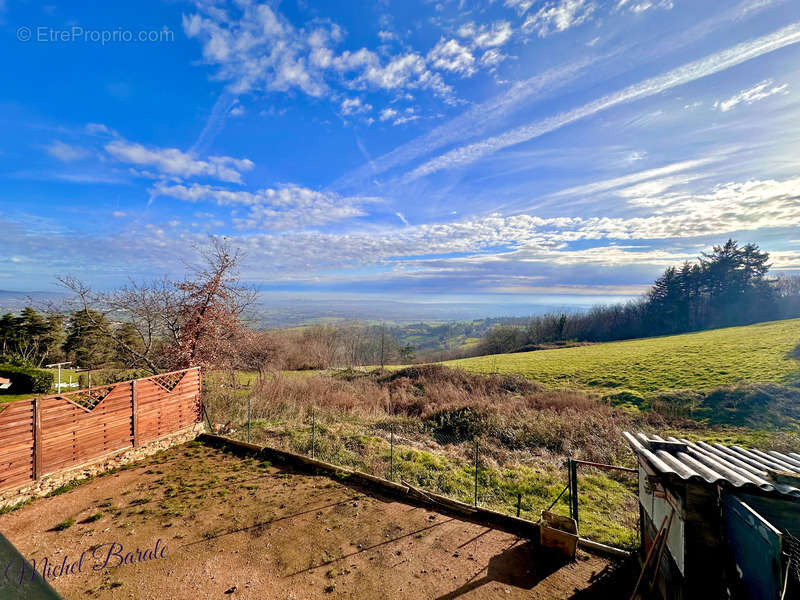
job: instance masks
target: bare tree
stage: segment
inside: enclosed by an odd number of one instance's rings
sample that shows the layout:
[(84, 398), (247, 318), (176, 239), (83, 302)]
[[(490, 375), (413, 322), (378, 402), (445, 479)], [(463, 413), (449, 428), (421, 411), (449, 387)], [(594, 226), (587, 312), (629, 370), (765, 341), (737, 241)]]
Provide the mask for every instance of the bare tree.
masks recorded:
[[(130, 366), (134, 367), (141, 366), (154, 373), (163, 369), (156, 351), (156, 339), (161, 329), (160, 322), (163, 311), (154, 306), (152, 291), (157, 284), (139, 285), (133, 282), (117, 291), (106, 293), (95, 292), (84, 282), (72, 275), (58, 277), (59, 282), (75, 296), (67, 302), (67, 308), (72, 312), (79, 312), (92, 324), (105, 332), (111, 342), (130, 356)], [(112, 314), (119, 318), (128, 319), (136, 330), (138, 336), (142, 342), (141, 346), (134, 345), (114, 328), (106, 327), (106, 322)]]
[(234, 342), (244, 329), (240, 317), (254, 298), (254, 291), (241, 284), (238, 270), (242, 254), (231, 249), (227, 241), (214, 238), (209, 248), (200, 251), (203, 266), (190, 268), (188, 277), (178, 283), (164, 278), (147, 283), (130, 282), (119, 289), (109, 292), (96, 292), (74, 276), (59, 277), (60, 283), (74, 294), (69, 306), (73, 311), (80, 310), (90, 321), (100, 315), (111, 321), (122, 321), (136, 330), (136, 343), (122, 334), (122, 327), (108, 328), (108, 335), (111, 342), (129, 356), (130, 366), (142, 367), (154, 373), (170, 368), (184, 368), (190, 366), (217, 366), (220, 362), (233, 360)]

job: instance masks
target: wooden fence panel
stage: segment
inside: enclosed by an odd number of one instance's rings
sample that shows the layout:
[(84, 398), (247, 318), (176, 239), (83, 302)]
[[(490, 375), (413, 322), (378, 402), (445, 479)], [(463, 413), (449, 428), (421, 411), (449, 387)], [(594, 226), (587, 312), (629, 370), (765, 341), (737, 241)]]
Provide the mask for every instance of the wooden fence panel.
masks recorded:
[(172, 373), (140, 380), (136, 384), (138, 417), (138, 435), (141, 443), (158, 438), (171, 431), (179, 430), (201, 421), (200, 390), (201, 382), (199, 369), (195, 369), (177, 373)]
[(23, 484), (34, 479), (34, 431), (35, 423), (34, 400), (21, 400), (9, 404), (0, 415), (0, 489), (9, 488)]
[[(42, 474), (49, 473), (131, 446), (132, 433), (131, 426), (132, 421), (130, 383), (123, 383), (95, 388), (86, 393), (76, 392), (59, 396), (40, 399), (40, 407), (42, 434)], [(98, 402), (92, 407), (91, 402), (99, 398)]]
[(19, 486), (44, 475), (84, 463), (116, 451), (150, 441), (186, 428), (201, 421), (201, 375), (198, 367), (186, 370), (30, 400), (19, 400), (0, 407), (0, 490)]

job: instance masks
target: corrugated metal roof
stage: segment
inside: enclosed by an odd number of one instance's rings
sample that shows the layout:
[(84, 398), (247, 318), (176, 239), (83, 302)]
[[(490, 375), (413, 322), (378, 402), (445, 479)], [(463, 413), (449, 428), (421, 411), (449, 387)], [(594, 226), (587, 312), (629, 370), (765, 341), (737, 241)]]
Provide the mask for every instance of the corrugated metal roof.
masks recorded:
[(794, 453), (763, 452), (759, 450), (701, 442), (692, 443), (687, 440), (671, 437), (663, 438), (657, 435), (623, 433), (635, 452), (649, 463), (655, 472), (685, 480), (704, 481), (710, 484), (722, 484), (746, 491), (758, 491), (765, 493), (800, 498), (800, 489), (785, 482), (786, 478), (776, 481), (771, 474), (778, 472), (795, 474), (800, 478), (800, 454)]

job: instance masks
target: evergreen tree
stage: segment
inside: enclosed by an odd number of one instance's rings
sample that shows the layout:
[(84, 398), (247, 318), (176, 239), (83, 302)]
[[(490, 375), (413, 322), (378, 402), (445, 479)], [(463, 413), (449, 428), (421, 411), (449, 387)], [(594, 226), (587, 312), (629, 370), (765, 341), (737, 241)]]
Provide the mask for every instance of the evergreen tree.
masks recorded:
[(104, 315), (90, 309), (77, 311), (72, 314), (68, 327), (64, 350), (73, 363), (80, 367), (96, 368), (109, 363), (114, 357), (114, 346), (111, 342), (110, 331), (110, 324)]

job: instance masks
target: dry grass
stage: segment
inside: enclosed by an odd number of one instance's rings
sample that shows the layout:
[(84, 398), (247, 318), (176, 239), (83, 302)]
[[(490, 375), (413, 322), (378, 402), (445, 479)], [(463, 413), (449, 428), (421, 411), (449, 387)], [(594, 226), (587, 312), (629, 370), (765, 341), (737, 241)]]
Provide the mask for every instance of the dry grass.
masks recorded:
[[(520, 496), (523, 516), (537, 520), (540, 510), (549, 506), (567, 484), (564, 463), (567, 457), (632, 467), (635, 461), (621, 431), (636, 430), (740, 444), (769, 450), (797, 444), (797, 437), (727, 425), (713, 426), (679, 416), (641, 410), (627, 403), (617, 406), (590, 392), (548, 388), (517, 375), (480, 375), (440, 365), (420, 365), (392, 371), (349, 370), (294, 378), (277, 371), (252, 380), (251, 386), (243, 386), (236, 376), (214, 378), (228, 385), (210, 385), (204, 396), (213, 422), (231, 424), (239, 438), (310, 455), (332, 463), (387, 477), (392, 464), (394, 478), (471, 503), (474, 492), (474, 440), (480, 448), (479, 497), (483, 505), (514, 513)], [(611, 544), (626, 546), (636, 544), (635, 480), (625, 475), (610, 475), (585, 468), (580, 476), (581, 534)], [(564, 494), (554, 510), (568, 514), (568, 501)], [(249, 435), (246, 426), (249, 400), (252, 420)]]
[(252, 420), (268, 424), (307, 421), (312, 408), (328, 422), (339, 420), (369, 422), (391, 419), (396, 421), (422, 423), (439, 434), (463, 437), (469, 433), (493, 440), (498, 449), (525, 452), (557, 460), (567, 456), (607, 462), (631, 462), (630, 454), (620, 432), (626, 428), (662, 426), (667, 421), (657, 414), (635, 414), (610, 406), (593, 396), (577, 391), (547, 389), (522, 377), (501, 375), (481, 376), (437, 365), (424, 365), (387, 373), (355, 371), (343, 371), (334, 376), (326, 375), (292, 378), (275, 373), (258, 381), (248, 390), (228, 390), (206, 395), (213, 421), (240, 423), (246, 419), (248, 394), (250, 399)]

